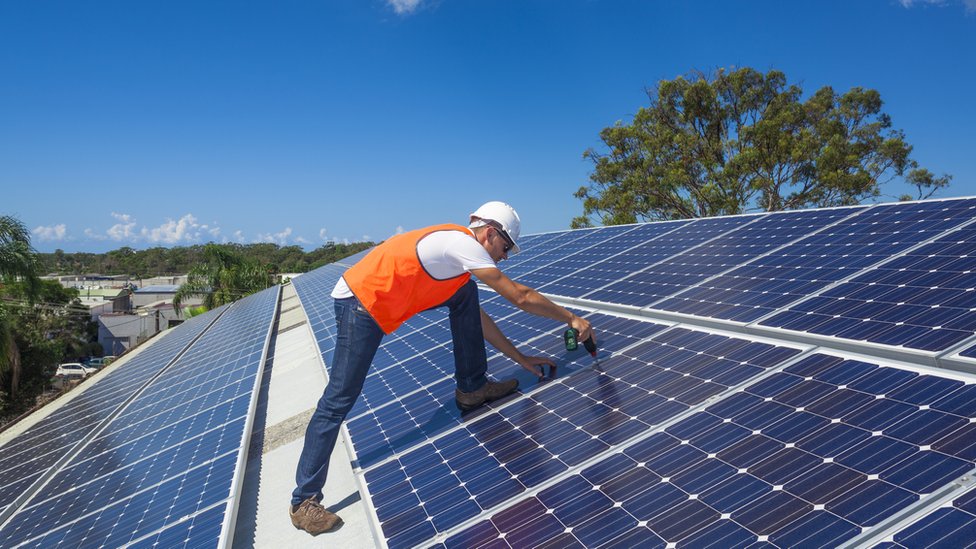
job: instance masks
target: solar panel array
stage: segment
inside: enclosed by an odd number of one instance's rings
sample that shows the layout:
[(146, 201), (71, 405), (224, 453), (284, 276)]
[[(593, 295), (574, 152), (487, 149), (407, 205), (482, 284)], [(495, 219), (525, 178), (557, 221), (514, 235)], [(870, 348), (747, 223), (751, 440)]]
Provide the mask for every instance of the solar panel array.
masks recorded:
[(279, 289), (275, 287), (188, 321), (161, 336), (159, 341), (125, 361), (60, 409), (1, 448), (0, 455), (14, 463), (24, 462), (32, 474), (20, 473), (19, 487), (23, 495), (7, 504), (5, 520), (0, 530), (0, 545), (38, 547), (63, 546), (185, 546), (216, 546), (227, 541), (231, 532), (258, 382), (277, 309)]
[[(501, 355), (489, 356), (489, 375), (520, 379), (517, 393), (463, 416), (454, 408), (451, 340), (445, 312), (427, 311), (384, 340), (359, 401), (345, 424), (378, 538), (387, 547), (729, 546), (767, 543), (776, 546), (837, 546), (939, 539), (976, 543), (975, 505), (966, 478), (976, 470), (976, 409), (972, 358), (976, 356), (976, 307), (968, 302), (976, 290), (971, 265), (976, 199), (955, 199), (608, 227), (526, 236), (520, 253), (501, 265), (504, 272), (592, 320), (600, 339), (599, 361), (563, 349), (560, 324), (522, 313), (485, 288), (483, 306), (520, 350), (556, 360), (556, 376), (537, 379)], [(331, 360), (330, 291), (345, 265), (323, 268), (295, 285), (309, 318), (323, 320), (314, 330), (325, 364)], [(939, 530), (951, 522), (954, 538)]]
[[(358, 401), (344, 425), (378, 541), (387, 547), (796, 546), (874, 545), (905, 546), (976, 544), (976, 376), (976, 278), (973, 274), (975, 199), (955, 199), (618, 226), (530, 235), (521, 240), (522, 253), (501, 265), (508, 275), (540, 290), (594, 324), (601, 344), (597, 361), (581, 350), (565, 352), (560, 323), (523, 313), (488, 289), (482, 289), (482, 307), (524, 353), (552, 358), (558, 365), (539, 379), (499, 354), (489, 354), (489, 375), (521, 381), (517, 392), (462, 416), (453, 404), (453, 358), (447, 312), (434, 309), (415, 316), (382, 343)], [(261, 372), (278, 304), (278, 289), (271, 289), (184, 323), (94, 382), (48, 417), (0, 448), (0, 545), (215, 546), (229, 541)], [(335, 346), (335, 320), (330, 292), (345, 270), (367, 251), (293, 280), (326, 368)]]

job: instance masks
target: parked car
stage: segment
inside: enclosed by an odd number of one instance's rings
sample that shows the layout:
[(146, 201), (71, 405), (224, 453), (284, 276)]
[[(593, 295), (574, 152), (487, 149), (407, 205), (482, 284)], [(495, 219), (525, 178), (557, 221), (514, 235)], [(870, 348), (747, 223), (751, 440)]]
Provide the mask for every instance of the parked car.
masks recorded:
[(103, 366), (107, 366), (117, 360), (117, 357), (113, 355), (110, 355), (102, 357), (103, 365)]
[(86, 377), (91, 374), (97, 372), (98, 369), (93, 367), (87, 367), (79, 363), (65, 363), (58, 366), (56, 373), (56, 377)]

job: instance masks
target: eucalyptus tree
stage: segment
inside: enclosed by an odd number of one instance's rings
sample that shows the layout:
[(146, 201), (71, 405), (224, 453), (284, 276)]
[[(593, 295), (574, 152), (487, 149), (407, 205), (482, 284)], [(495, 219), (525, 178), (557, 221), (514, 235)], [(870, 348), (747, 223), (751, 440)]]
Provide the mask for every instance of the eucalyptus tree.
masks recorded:
[(883, 184), (899, 179), (915, 190), (914, 195), (902, 195), (900, 199), (927, 198), (949, 184), (951, 175), (936, 176), (911, 158), (912, 148), (902, 131), (893, 128), (890, 116), (882, 111), (883, 104), (879, 91), (855, 87), (842, 94), (826, 85), (805, 99), (801, 86), (788, 83), (784, 73), (772, 70), (764, 74), (748, 67), (709, 74), (698, 73), (661, 82), (646, 91), (651, 104), (640, 108), (629, 123), (619, 122), (600, 131), (603, 148), (586, 150), (583, 157), (594, 162), (589, 184), (578, 189), (574, 195), (583, 201), (583, 214), (572, 221), (574, 227), (588, 226), (594, 222), (614, 224), (805, 208), (850, 205), (880, 196)]

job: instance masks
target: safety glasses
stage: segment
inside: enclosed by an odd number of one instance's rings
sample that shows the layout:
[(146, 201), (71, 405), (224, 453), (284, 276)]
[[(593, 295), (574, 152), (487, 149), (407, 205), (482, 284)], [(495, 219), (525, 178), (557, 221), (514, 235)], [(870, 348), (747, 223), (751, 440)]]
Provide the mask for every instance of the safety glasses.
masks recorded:
[(493, 228), (503, 239), (506, 243), (503, 248), (504, 253), (508, 253), (515, 245), (514, 241), (502, 227), (499, 223), (493, 220), (485, 220), (487, 224)]

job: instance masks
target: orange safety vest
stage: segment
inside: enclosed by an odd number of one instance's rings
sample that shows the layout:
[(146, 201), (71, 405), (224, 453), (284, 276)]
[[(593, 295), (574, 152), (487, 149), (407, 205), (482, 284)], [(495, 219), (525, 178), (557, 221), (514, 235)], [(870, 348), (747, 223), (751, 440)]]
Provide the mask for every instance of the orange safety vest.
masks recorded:
[(442, 224), (396, 235), (375, 248), (362, 259), (344, 273), (343, 277), (352, 292), (386, 334), (392, 333), (404, 322), (417, 313), (439, 305), (445, 302), (470, 280), (470, 273), (466, 272), (448, 279), (435, 279), (424, 268), (419, 259), (417, 247), (421, 239), (435, 232), (448, 230), (461, 231), (472, 236), (472, 232), (463, 226), (452, 224)]

